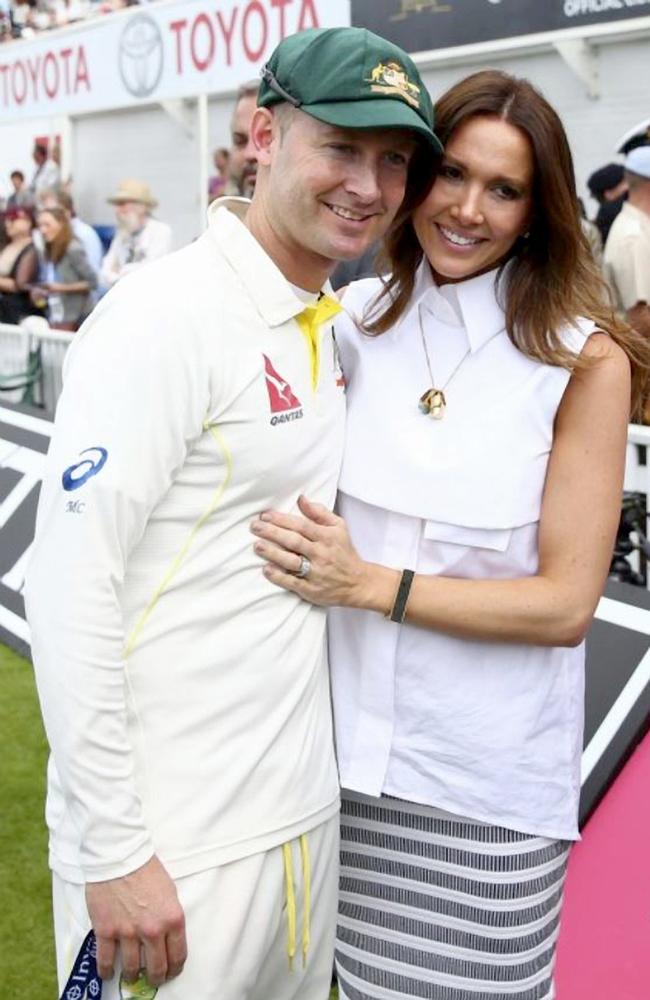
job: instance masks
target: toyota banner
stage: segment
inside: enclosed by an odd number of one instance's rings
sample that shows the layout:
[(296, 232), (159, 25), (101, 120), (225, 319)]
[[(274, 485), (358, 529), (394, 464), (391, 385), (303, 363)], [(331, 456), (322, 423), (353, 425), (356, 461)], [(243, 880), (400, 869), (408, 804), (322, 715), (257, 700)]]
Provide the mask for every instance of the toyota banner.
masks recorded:
[(0, 47), (0, 122), (52, 114), (71, 115), (237, 90), (238, 84), (255, 77), (278, 43), (288, 35), (310, 28), (326, 28), (349, 24), (349, 0), (180, 0), (174, 3), (146, 4), (108, 17), (83, 22), (60, 31), (44, 32), (31, 40), (20, 40)]

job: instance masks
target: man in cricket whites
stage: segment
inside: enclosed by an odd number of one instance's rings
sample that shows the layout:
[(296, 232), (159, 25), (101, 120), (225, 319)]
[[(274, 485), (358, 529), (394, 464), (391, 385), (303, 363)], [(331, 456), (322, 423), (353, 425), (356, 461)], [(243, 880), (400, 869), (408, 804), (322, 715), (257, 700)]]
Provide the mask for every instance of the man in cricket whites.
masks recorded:
[[(195, 243), (124, 278), (100, 303), (71, 345), (41, 498), (35, 545), (26, 591), (38, 688), (51, 751), (47, 808), (59, 977), (64, 996), (95, 996), (103, 979), (103, 1000), (135, 996), (173, 1000), (326, 1000), (331, 975), (338, 875), (338, 784), (333, 752), (323, 612), (267, 581), (248, 526), (268, 507), (293, 512), (301, 492), (330, 507), (334, 500), (343, 437), (344, 391), (330, 321), (338, 309), (327, 279), (337, 261), (359, 257), (430, 184), (437, 148), (431, 103), (412, 60), (396, 46), (360, 28), (311, 30), (283, 40), (265, 67), (251, 131), (259, 168), (253, 200), (219, 199), (210, 208), (208, 229)], [(404, 73), (383, 84), (375, 67), (396, 64)], [(310, 565), (303, 558), (295, 571), (307, 576)]]

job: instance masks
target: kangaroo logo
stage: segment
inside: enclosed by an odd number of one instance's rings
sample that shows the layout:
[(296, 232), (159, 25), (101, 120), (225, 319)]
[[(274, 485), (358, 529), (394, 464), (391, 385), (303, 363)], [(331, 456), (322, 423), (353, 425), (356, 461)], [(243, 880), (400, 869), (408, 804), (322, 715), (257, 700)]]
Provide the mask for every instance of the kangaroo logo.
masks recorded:
[(283, 412), (300, 408), (302, 404), (293, 392), (289, 384), (275, 369), (267, 356), (263, 355), (265, 363), (266, 384), (272, 413)]
[(277, 372), (269, 358), (264, 354), (265, 373), (266, 383), (272, 417), (270, 423), (274, 426), (303, 418), (302, 404), (287, 381)]

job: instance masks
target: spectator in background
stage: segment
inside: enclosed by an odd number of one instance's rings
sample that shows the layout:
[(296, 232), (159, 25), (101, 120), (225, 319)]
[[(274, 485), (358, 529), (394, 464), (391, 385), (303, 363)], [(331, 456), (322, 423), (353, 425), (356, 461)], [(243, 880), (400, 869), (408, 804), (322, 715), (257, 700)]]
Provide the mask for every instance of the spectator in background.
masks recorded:
[(91, 309), (91, 290), (96, 287), (97, 277), (91, 266), (81, 243), (74, 237), (67, 212), (61, 206), (39, 211), (37, 222), (44, 244), (40, 286), (33, 294), (34, 300), (39, 302), (42, 292), (47, 300), (47, 314), (50, 325), (58, 329), (75, 331)]
[(32, 201), (36, 202), (42, 190), (59, 187), (60, 182), (60, 170), (56, 162), (48, 156), (48, 149), (45, 144), (36, 142), (32, 154), (36, 168), (29, 186), (29, 191)]
[(5, 216), (5, 226), (9, 241), (0, 253), (0, 322), (16, 324), (27, 316), (42, 313), (32, 300), (29, 289), (37, 281), (39, 270), (39, 261), (37, 252), (32, 240), (33, 216), (29, 206), (17, 206), (9, 207)]
[(251, 122), (257, 106), (257, 97), (260, 84), (255, 80), (244, 84), (239, 88), (231, 122), (230, 181), (225, 190), (225, 194), (242, 196), (250, 198), (254, 192), (257, 173), (257, 153), (250, 137)]
[(0, 42), (9, 40), (12, 36), (11, 12), (9, 0), (0, 0)]
[(171, 251), (172, 233), (170, 226), (151, 217), (151, 212), (158, 204), (146, 183), (133, 179), (121, 181), (117, 192), (107, 200), (114, 205), (118, 229), (103, 262), (101, 273), (101, 283), (108, 288), (125, 275), (135, 270), (144, 263), (162, 257)]
[(621, 209), (627, 196), (627, 186), (623, 165), (616, 163), (610, 163), (594, 172), (588, 179), (587, 184), (591, 195), (600, 205), (594, 222), (600, 232), (603, 247), (607, 240), (611, 226)]
[(89, 0), (48, 0), (48, 6), (51, 22), (51, 27), (61, 27), (67, 24), (87, 18), (92, 11), (92, 6)]
[(583, 200), (578, 197), (578, 202), (581, 226), (583, 232), (587, 239), (595, 262), (602, 271), (603, 266), (603, 246), (600, 231), (594, 222), (590, 221), (587, 216)]
[(60, 189), (46, 189), (40, 194), (37, 207), (39, 211), (55, 208), (61, 208), (66, 212), (73, 234), (83, 247), (89, 262), (99, 279), (104, 253), (101, 241), (96, 231), (91, 226), (76, 215), (72, 198), (65, 190)]
[(216, 149), (213, 154), (213, 160), (216, 170), (216, 174), (210, 178), (208, 188), (208, 197), (210, 202), (224, 194), (228, 179), (230, 153), (228, 149), (221, 147)]
[(23, 172), (16, 169), (10, 173), (10, 180), (14, 189), (7, 199), (7, 209), (10, 209), (30, 204), (30, 194), (25, 184), (25, 177)]
[(16, 37), (22, 37), (27, 38), (34, 34), (34, 12), (33, 5), (25, 0), (14, 0), (10, 8), (10, 12), (12, 27), (12, 35)]
[(605, 268), (607, 277), (613, 292), (616, 306), (625, 313), (630, 324), (637, 330), (650, 338), (650, 145), (635, 148), (627, 156), (625, 162), (625, 176), (630, 196), (612, 225), (605, 249)]

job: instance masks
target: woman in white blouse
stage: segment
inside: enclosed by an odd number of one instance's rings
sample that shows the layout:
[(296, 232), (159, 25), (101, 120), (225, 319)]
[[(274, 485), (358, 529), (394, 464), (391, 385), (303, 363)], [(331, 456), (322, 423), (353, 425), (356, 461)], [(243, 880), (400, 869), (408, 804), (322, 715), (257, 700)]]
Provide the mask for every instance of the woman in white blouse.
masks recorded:
[[(446, 149), (429, 196), (387, 239), (390, 280), (369, 279), (349, 286), (335, 331), (348, 384), (347, 442), (337, 516), (301, 497), (299, 518), (266, 511), (253, 527), (269, 579), (307, 601), (331, 607), (330, 652), (336, 737), (343, 791), (341, 900), (336, 962), (341, 996), (348, 999), (544, 1000), (553, 996), (553, 968), (567, 855), (577, 830), (583, 715), (583, 640), (604, 585), (619, 516), (630, 400), (638, 408), (646, 378), (650, 348), (614, 319), (581, 232), (570, 151), (558, 115), (527, 82), (486, 70), (454, 86), (436, 105), (436, 130)], [(347, 208), (362, 211), (348, 193)]]

